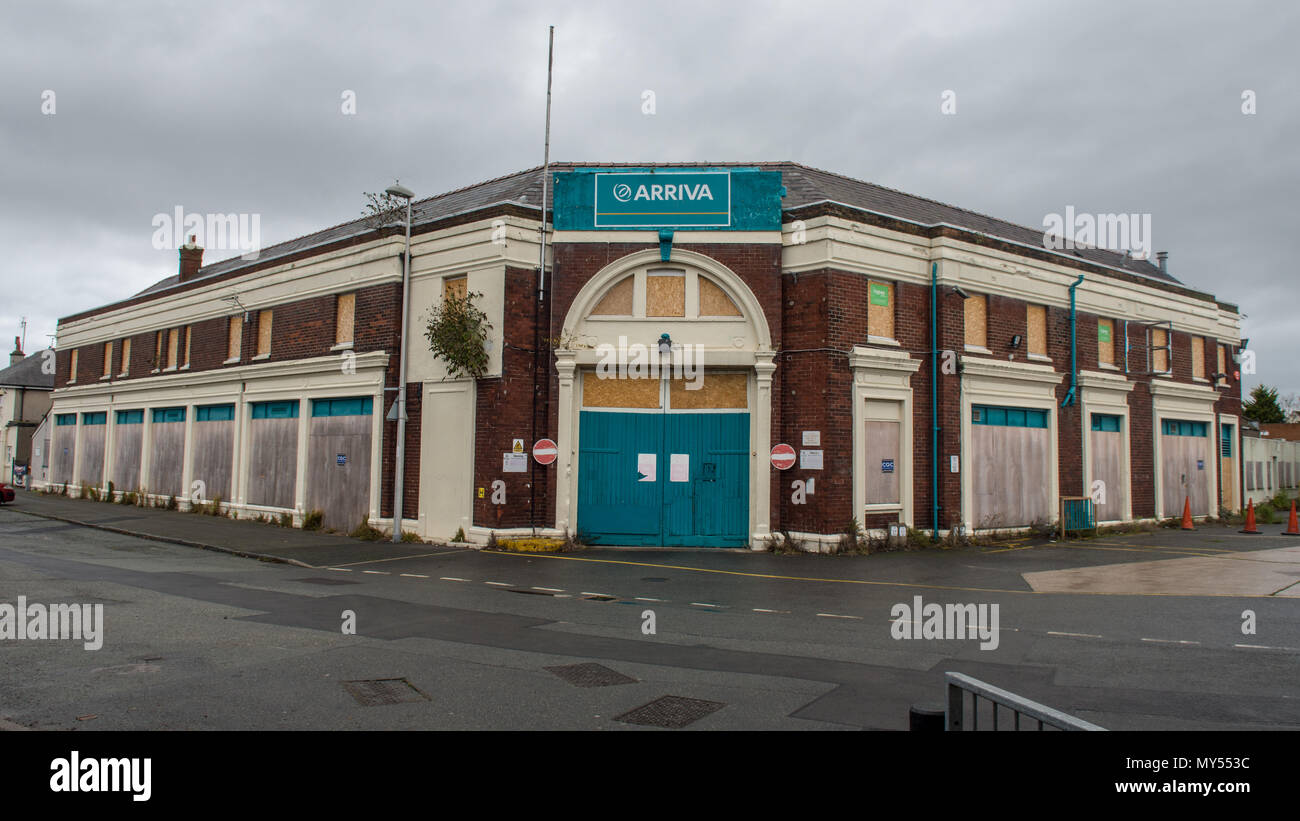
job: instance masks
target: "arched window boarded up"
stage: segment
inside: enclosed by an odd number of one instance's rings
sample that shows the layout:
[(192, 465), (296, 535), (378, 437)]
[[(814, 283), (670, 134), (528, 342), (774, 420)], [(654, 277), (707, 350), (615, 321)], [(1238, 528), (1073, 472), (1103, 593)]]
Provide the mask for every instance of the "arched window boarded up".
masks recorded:
[(649, 272), (646, 278), (646, 317), (685, 317), (685, 274), (678, 272)]
[(746, 409), (748, 405), (747, 384), (747, 375), (743, 373), (711, 373), (706, 376), (702, 370), (695, 379), (671, 379), (669, 387), (669, 407), (676, 410), (729, 409)]
[(647, 378), (602, 378), (596, 372), (586, 372), (583, 377), (583, 395), (582, 406), (588, 408), (626, 408), (647, 409), (660, 407), (660, 380)]
[(634, 276), (627, 276), (609, 288), (591, 312), (592, 315), (615, 316), (632, 316), (633, 310)]
[(730, 297), (716, 284), (701, 275), (698, 279), (699, 285), (699, 316), (741, 316), (742, 314)]

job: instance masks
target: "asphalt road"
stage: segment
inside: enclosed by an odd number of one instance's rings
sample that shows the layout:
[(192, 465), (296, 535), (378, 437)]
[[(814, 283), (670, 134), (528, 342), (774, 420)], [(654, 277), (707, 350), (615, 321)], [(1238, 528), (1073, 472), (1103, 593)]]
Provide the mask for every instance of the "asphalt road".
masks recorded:
[[(1300, 729), (1300, 691), (1294, 674), (1300, 655), (1300, 541), (1215, 528), (1051, 545), (880, 554), (868, 557), (784, 556), (725, 551), (590, 550), (572, 554), (520, 555), (408, 544), (383, 557), (310, 568), (265, 562), (86, 528), (0, 508), (0, 602), (104, 603), (104, 647), (88, 651), (77, 641), (0, 640), (0, 724), (41, 729), (639, 729), (615, 718), (666, 695), (715, 703), (689, 729), (906, 729), (909, 705), (942, 701), (944, 671), (964, 672), (1111, 729)], [(998, 646), (982, 650), (979, 639), (895, 639), (890, 609), (918, 596), (926, 603), (998, 604)], [(403, 703), (364, 706), (342, 682), (405, 678)], [(634, 681), (601, 687), (578, 687), (546, 668), (595, 662)], [(1254, 612), (1255, 633), (1243, 633), (1244, 611)], [(347, 610), (355, 614), (355, 635), (342, 632)], [(655, 633), (643, 631), (652, 611)]]

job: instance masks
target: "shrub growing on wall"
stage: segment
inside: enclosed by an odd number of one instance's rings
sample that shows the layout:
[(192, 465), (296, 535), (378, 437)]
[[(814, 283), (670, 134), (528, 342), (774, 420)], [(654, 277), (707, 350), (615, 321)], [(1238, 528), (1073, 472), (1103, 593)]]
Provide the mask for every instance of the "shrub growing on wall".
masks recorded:
[(450, 378), (466, 376), (481, 377), (487, 372), (488, 358), (486, 343), (491, 326), (486, 315), (474, 302), (476, 298), (483, 297), (481, 293), (469, 292), (464, 295), (448, 294), (441, 304), (431, 308), (425, 332), (432, 354), (446, 364)]

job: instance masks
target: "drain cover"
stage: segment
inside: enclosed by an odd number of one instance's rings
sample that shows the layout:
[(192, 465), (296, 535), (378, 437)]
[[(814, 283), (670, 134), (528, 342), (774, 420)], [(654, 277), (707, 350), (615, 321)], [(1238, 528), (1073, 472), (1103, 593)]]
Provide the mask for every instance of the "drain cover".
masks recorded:
[(345, 585), (358, 584), (359, 582), (338, 578), (303, 578), (294, 580), (298, 582), (321, 585)]
[(726, 706), (724, 703), (676, 696), (665, 696), (617, 717), (613, 720), (624, 723), (671, 728), (679, 728), (684, 727)]
[(428, 701), (428, 697), (403, 678), (391, 679), (349, 681), (341, 682), (345, 689), (363, 706), (389, 705), (407, 702)]
[(598, 687), (634, 683), (638, 680), (620, 673), (597, 663), (581, 663), (567, 666), (548, 667), (544, 668), (576, 686), (583, 687)]

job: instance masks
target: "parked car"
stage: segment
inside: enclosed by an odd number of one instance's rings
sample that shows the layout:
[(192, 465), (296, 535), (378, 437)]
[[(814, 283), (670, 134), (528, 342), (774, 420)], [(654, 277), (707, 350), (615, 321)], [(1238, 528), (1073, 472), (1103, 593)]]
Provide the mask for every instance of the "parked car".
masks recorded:
[(0, 481), (0, 504), (11, 502), (13, 502), (15, 498), (15, 494), (14, 490), (4, 483)]

